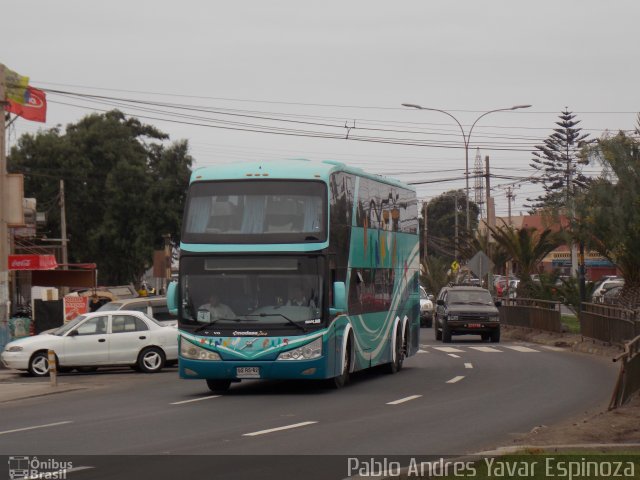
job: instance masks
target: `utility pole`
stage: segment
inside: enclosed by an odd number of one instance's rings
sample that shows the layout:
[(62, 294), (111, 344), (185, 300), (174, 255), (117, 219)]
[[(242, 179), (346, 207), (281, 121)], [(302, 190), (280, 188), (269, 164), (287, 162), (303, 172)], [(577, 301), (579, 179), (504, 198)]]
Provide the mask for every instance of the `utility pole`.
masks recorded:
[(9, 286), (8, 263), (9, 246), (8, 243), (8, 214), (7, 210), (8, 206), (7, 179), (5, 135), (5, 109), (6, 87), (6, 74), (4, 65), (0, 62), (0, 326), (5, 326), (8, 324), (9, 304)]
[(513, 194), (512, 188), (508, 186), (506, 196), (508, 200), (508, 213), (509, 225), (512, 225), (512, 216), (511, 203), (514, 198), (515, 200), (515, 194)]
[(423, 261), (426, 269), (427, 259), (427, 230), (428, 208), (428, 201), (425, 200), (423, 203), (423, 219), (424, 223), (423, 228)]
[(458, 261), (458, 252), (459, 240), (458, 217), (458, 198), (457, 191), (454, 197), (454, 210), (455, 232), (455, 247), (454, 245), (455, 250), (454, 257), (455, 255), (455, 260)]
[(68, 261), (68, 244), (66, 222), (65, 194), (64, 180), (60, 179), (60, 201), (61, 229), (61, 235), (62, 257), (62, 263), (67, 269)]
[[(488, 154), (485, 158), (485, 166), (486, 174), (485, 178), (486, 182), (486, 225), (492, 228), (495, 226), (493, 206), (490, 191), (490, 166), (489, 157)], [(487, 289), (493, 294), (493, 272), (490, 270), (487, 277)], [(491, 239), (492, 237), (492, 232), (488, 227), (488, 248), (492, 249)], [(490, 250), (487, 254), (491, 256)]]

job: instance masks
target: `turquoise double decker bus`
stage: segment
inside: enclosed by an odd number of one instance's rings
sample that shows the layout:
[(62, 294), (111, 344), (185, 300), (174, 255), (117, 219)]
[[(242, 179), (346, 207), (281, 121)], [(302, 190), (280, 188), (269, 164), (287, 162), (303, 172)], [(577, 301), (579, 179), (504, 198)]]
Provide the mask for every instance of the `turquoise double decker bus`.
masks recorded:
[(332, 161), (287, 160), (283, 161), (232, 164), (198, 169), (192, 173), (182, 226), (178, 280), (170, 284), (167, 297), (170, 309), (178, 315), (180, 332), (179, 373), (183, 379), (205, 379), (211, 391), (226, 391), (232, 383), (247, 379), (318, 379), (341, 388), (353, 372), (382, 364), (393, 374), (401, 369), (405, 357), (415, 354), (419, 346), (419, 253), (416, 191), (405, 184)]

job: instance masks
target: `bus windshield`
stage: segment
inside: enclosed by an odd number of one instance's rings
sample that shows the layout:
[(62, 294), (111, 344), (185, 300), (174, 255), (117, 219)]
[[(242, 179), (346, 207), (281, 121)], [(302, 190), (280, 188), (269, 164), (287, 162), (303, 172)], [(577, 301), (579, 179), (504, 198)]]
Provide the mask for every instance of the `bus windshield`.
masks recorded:
[(195, 182), (190, 187), (187, 202), (182, 240), (187, 243), (285, 243), (326, 240), (326, 204), (327, 192), (325, 183), (314, 181), (287, 180), (239, 180), (237, 181), (221, 181)]
[(181, 299), (180, 327), (189, 330), (196, 330), (216, 324), (216, 329), (261, 328), (292, 328), (302, 326), (305, 331), (315, 326), (320, 327), (323, 298), (321, 262), (318, 256), (217, 256), (213, 257), (183, 256), (181, 262)]

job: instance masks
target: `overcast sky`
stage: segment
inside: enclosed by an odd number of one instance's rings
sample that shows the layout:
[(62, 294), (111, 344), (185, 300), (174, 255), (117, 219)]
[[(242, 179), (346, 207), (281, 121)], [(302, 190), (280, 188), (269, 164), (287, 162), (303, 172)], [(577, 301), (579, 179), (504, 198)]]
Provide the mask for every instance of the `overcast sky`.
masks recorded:
[[(3, 3), (3, 39), (0, 49), (0, 63), (29, 78), (32, 86), (74, 94), (49, 93), (47, 125), (18, 119), (8, 134), (11, 145), (21, 134), (76, 121), (91, 112), (117, 108), (167, 132), (173, 140), (188, 139), (197, 166), (255, 159), (292, 158), (335, 159), (377, 173), (416, 183), (419, 198), (428, 200), (450, 189), (464, 188), (465, 154), (462, 134), (457, 124), (444, 113), (404, 108), (400, 103), (412, 103), (448, 111), (462, 124), (466, 134), (482, 112), (530, 103), (528, 110), (492, 113), (479, 120), (470, 136), (469, 167), (473, 171), (478, 146), (481, 158), (489, 156), (493, 175), (492, 184), (498, 215), (507, 215), (506, 188), (512, 186), (516, 195), (512, 213), (519, 214), (528, 197), (537, 196), (542, 189), (526, 179), (532, 175), (531, 151), (547, 137), (565, 106), (576, 114), (584, 131), (598, 138), (604, 131), (633, 130), (640, 102), (637, 24), (640, 19), (640, 3), (636, 0), (597, 1), (592, 0), (382, 1), (310, 1), (280, 0), (217, 1), (111, 0), (107, 2), (23, 0)], [(77, 94), (102, 95), (110, 99), (80, 98)], [(156, 106), (123, 101), (153, 102)]]

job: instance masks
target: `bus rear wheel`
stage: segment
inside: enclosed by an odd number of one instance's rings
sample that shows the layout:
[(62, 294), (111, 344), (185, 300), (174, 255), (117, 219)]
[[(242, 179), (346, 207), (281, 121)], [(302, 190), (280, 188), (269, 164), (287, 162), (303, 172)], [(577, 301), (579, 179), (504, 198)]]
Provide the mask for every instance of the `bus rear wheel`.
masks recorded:
[(206, 379), (207, 386), (212, 392), (217, 393), (221, 393), (226, 392), (229, 390), (231, 382), (230, 380), (216, 379)]
[(402, 335), (399, 327), (396, 334), (394, 349), (394, 354), (391, 362), (387, 364), (387, 372), (391, 374), (395, 374), (401, 370), (403, 365), (404, 359), (406, 355), (406, 348), (408, 337), (405, 331), (405, 335)]

